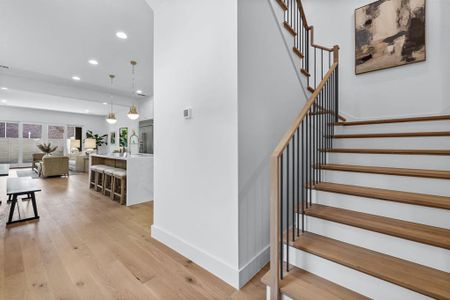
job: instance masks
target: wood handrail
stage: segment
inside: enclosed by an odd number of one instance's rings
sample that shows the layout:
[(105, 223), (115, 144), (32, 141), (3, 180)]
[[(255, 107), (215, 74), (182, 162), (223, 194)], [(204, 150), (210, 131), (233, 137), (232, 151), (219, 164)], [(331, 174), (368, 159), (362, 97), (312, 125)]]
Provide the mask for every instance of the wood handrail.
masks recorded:
[(302, 109), (293, 122), (290, 128), (285, 134), (277, 146), (272, 154), (272, 159), (276, 159), (280, 156), (295, 133), (305, 118), (309, 110), (316, 100), (328, 80), (331, 76), (338, 65), (338, 62), (334, 62), (318, 86), (315, 91), (310, 97)]
[(310, 28), (309, 27), (304, 10), (301, 0), (296, 0), (297, 2), (300, 13), (300, 15), (303, 21), (303, 23), (306, 29)]

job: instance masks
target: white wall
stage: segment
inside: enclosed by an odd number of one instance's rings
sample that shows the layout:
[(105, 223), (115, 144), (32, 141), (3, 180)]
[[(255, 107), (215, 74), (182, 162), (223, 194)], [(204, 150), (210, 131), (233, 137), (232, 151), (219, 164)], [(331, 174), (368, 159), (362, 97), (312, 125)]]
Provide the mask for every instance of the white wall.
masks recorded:
[[(154, 223), (151, 235), (234, 286), (238, 286), (238, 205), (237, 82), (237, 0), (172, 0), (163, 2), (155, 11), (155, 91), (154, 95), (155, 125), (154, 139), (155, 143), (155, 182)], [(193, 117), (189, 120), (183, 119), (183, 109), (187, 107), (192, 107)]]
[[(290, 50), (284, 43), (280, 28), (281, 20), (275, 18), (269, 1), (253, 0), (238, 0), (239, 58), (239, 99), (238, 103), (239, 129), (239, 265), (241, 269), (241, 285), (245, 282), (263, 266), (269, 261), (269, 205), (270, 177), (269, 171), (270, 155), (304, 104), (306, 100), (290, 57)], [(274, 9), (281, 11), (275, 2)]]
[(320, 44), (329, 45), (339, 44), (341, 48), (340, 80), (341, 112), (357, 118), (377, 118), (393, 116), (441, 114), (448, 105), (449, 94), (444, 95), (443, 84), (448, 85), (448, 77), (442, 77), (442, 69), (448, 59), (441, 59), (441, 52), (444, 51), (443, 43), (450, 35), (447, 20), (447, 27), (443, 27), (443, 21), (447, 19), (449, 13), (448, 0), (427, 0), (426, 24), (427, 61), (395, 68), (377, 71), (356, 76), (354, 70), (354, 9), (373, 2), (369, 0), (347, 0), (343, 1), (329, 0), (303, 0), (306, 14), (310, 24), (314, 25), (316, 42)]
[(442, 105), (445, 109), (443, 113), (450, 114), (450, 60), (448, 57), (450, 46), (450, 17), (449, 19), (450, 11), (450, 1), (441, 1), (441, 18), (442, 22), (441, 33), (442, 46), (441, 57), (442, 70), (443, 86), (443, 92)]
[(139, 101), (139, 105), (138, 107), (140, 115), (140, 120), (144, 120), (153, 119), (154, 115), (154, 97), (152, 96)]
[(4, 105), (0, 105), (0, 121), (16, 121), (54, 124), (59, 125), (59, 124), (66, 125), (73, 125), (82, 126), (83, 130), (82, 135), (84, 139), (86, 130), (91, 130), (95, 133), (103, 134), (107, 133), (107, 125), (104, 117), (84, 114), (79, 114), (63, 112), (42, 110), (26, 108), (10, 107)]

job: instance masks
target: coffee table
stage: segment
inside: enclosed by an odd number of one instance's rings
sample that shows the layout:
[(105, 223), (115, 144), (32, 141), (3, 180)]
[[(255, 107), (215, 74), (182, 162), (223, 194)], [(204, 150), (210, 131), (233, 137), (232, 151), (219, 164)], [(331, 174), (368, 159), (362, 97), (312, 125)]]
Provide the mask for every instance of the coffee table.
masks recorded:
[[(6, 225), (33, 220), (39, 219), (36, 201), (35, 193), (41, 191), (40, 187), (37, 184), (36, 180), (34, 180), (30, 177), (22, 177), (18, 178), (7, 178), (7, 195), (11, 201), (8, 221)], [(14, 210), (17, 204), (18, 196), (22, 195), (27, 195), (31, 199), (33, 207), (34, 217), (27, 218), (15, 220), (12, 220), (14, 214)]]

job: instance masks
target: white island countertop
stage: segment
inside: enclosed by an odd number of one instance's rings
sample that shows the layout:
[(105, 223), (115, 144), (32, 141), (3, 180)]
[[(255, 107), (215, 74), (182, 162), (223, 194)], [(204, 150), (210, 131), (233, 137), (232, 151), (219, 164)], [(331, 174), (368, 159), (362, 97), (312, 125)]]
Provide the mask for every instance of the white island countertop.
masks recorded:
[(92, 158), (94, 157), (107, 160), (114, 160), (123, 161), (122, 165), (126, 164), (127, 181), (126, 200), (126, 204), (127, 206), (153, 201), (153, 177), (154, 163), (152, 154), (132, 154), (126, 153), (122, 154), (116, 153), (103, 155), (101, 154), (90, 154), (90, 165), (92, 165)]
[(91, 156), (99, 157), (104, 158), (112, 159), (125, 160), (133, 159), (146, 158), (153, 158), (153, 154), (143, 154), (145, 153), (140, 154), (136, 154), (120, 153), (114, 153), (110, 154), (91, 154)]

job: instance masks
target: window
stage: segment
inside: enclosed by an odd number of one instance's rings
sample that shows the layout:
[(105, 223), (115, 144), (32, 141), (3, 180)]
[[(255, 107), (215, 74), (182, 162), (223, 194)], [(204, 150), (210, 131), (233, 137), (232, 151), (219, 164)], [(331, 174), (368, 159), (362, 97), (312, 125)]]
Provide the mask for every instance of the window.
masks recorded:
[(77, 137), (76, 136), (76, 133), (75, 126), (68, 126), (67, 129), (67, 137), (68, 139), (73, 138)]
[(18, 138), (19, 136), (19, 124), (17, 123), (6, 123), (6, 138)]
[(18, 137), (19, 125), (18, 123), (8, 122), (0, 122), (0, 163), (6, 163), (13, 164), (18, 162), (19, 158), (19, 141)]
[(48, 142), (52, 144), (53, 145), (58, 147), (54, 153), (56, 155), (62, 155), (64, 154), (65, 142), (64, 138), (65, 132), (65, 126), (49, 125), (48, 128)]
[(32, 153), (40, 152), (37, 147), (38, 144), (42, 143), (42, 134), (43, 126), (40, 124), (30, 124), (24, 123), (22, 129), (23, 146), (22, 161), (24, 163), (32, 163)]
[(6, 134), (5, 130), (6, 128), (5, 122), (0, 122), (0, 138), (5, 138), (5, 134)]
[(48, 128), (48, 136), (49, 140), (52, 139), (64, 139), (64, 126), (57, 126), (49, 125)]
[(42, 136), (42, 125), (34, 124), (23, 124), (23, 128), (22, 133), (23, 131), (22, 137), (25, 139), (40, 139)]

